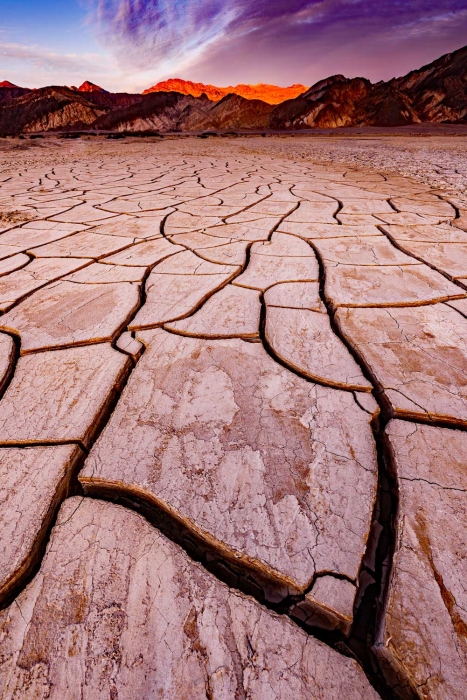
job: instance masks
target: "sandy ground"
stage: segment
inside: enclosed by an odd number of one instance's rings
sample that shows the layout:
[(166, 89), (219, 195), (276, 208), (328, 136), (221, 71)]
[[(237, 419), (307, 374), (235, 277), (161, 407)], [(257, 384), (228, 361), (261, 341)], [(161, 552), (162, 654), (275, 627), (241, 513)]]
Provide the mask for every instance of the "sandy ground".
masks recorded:
[(148, 154), (152, 150), (160, 151), (163, 155), (174, 154), (197, 156), (211, 155), (215, 157), (228, 155), (256, 153), (296, 161), (323, 163), (343, 163), (355, 168), (380, 172), (395, 172), (451, 192), (459, 200), (458, 204), (467, 204), (467, 134), (441, 134), (437, 133), (407, 134), (397, 131), (387, 133), (298, 135), (262, 136), (219, 137), (202, 140), (196, 137), (184, 136), (167, 137), (163, 139), (146, 139), (128, 138), (114, 141), (101, 137), (89, 137), (71, 141), (58, 139), (55, 135), (36, 140), (0, 139), (0, 171), (4, 176), (29, 168), (44, 164), (80, 162), (104, 157), (111, 158), (128, 157), (129, 153), (134, 153), (135, 157)]

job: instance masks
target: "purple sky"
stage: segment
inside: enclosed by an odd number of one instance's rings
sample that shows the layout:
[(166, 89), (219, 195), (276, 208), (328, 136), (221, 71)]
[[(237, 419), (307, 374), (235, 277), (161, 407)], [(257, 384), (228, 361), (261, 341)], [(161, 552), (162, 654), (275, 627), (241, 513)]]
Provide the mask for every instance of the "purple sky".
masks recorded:
[(467, 0), (423, 0), (383, 2), (363, 0), (67, 0), (3, 0), (0, 30), (0, 55), (4, 78), (26, 85), (77, 83), (87, 78), (110, 89), (141, 90), (166, 77), (179, 77), (222, 85), (244, 82), (268, 82), (286, 85), (297, 82), (309, 84), (334, 73), (343, 73), (349, 77), (362, 75), (375, 81), (401, 75), (467, 43)]

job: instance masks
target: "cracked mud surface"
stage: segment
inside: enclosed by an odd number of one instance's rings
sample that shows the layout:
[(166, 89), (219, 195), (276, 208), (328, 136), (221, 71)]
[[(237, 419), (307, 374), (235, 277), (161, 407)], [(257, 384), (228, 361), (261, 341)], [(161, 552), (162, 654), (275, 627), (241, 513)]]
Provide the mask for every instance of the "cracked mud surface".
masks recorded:
[(466, 526), (467, 378), (467, 224), (462, 202), (430, 184), (387, 172), (280, 157), (239, 148), (190, 143), (187, 153), (168, 142), (85, 152), (81, 143), (68, 148), (74, 158), (52, 160), (53, 152), (15, 169), (15, 157), (0, 179), (0, 209), (16, 215), (0, 221), (0, 698), (11, 699), (248, 698), (463, 699), (467, 666)]

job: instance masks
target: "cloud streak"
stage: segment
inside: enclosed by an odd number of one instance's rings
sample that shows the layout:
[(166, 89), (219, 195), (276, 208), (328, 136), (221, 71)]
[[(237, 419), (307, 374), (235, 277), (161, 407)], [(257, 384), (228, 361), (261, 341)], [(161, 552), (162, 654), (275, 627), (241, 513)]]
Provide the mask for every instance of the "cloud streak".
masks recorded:
[[(467, 0), (295, 0), (70, 0), (69, 4), (55, 0), (18, 0), (7, 14), (0, 32), (0, 62), (6, 77), (19, 84), (34, 86), (46, 84), (74, 84), (89, 79), (111, 90), (141, 91), (163, 78), (177, 77), (223, 85), (245, 82), (268, 82), (284, 85), (300, 82), (307, 85), (335, 73), (343, 73), (349, 77), (362, 75), (374, 81), (401, 75), (465, 44), (467, 35)], [(58, 4), (64, 7), (57, 13)], [(24, 9), (30, 6), (32, 14)]]
[[(98, 34), (123, 62), (138, 71), (153, 71), (156, 79), (190, 71), (190, 77), (228, 82), (238, 79), (249, 81), (289, 75), (287, 81), (303, 80), (306, 72), (316, 79), (332, 72), (335, 63), (342, 62), (341, 71), (359, 72), (358, 67), (373, 69), (374, 79), (390, 72), (390, 67), (382, 65), (389, 60), (391, 42), (397, 54), (393, 63), (395, 69), (399, 63), (404, 70), (404, 55), (409, 61), (417, 49), (422, 61), (462, 45), (467, 34), (467, 0), (394, 0), (390, 3), (376, 0), (208, 0), (86, 0), (90, 11), (90, 22), (97, 27)], [(378, 44), (381, 40), (381, 58), (378, 62)], [(295, 76), (290, 74), (295, 64)], [(347, 61), (342, 52), (346, 49)]]
[(32, 64), (35, 68), (45, 70), (52, 72), (67, 70), (73, 71), (86, 69), (95, 66), (96, 60), (102, 58), (95, 55), (86, 55), (71, 53), (64, 54), (36, 45), (26, 45), (17, 43), (0, 41), (0, 57), (7, 61), (18, 61), (18, 60)]
[(166, 65), (193, 60), (214, 41), (218, 40), (235, 20), (238, 13), (238, 7), (223, 0), (204, 0), (197, 2), (190, 0), (179, 0), (175, 2), (168, 0), (98, 0), (95, 4), (90, 19), (97, 24), (101, 36), (109, 43), (126, 49), (125, 60), (130, 60), (137, 69), (144, 69), (151, 65)]

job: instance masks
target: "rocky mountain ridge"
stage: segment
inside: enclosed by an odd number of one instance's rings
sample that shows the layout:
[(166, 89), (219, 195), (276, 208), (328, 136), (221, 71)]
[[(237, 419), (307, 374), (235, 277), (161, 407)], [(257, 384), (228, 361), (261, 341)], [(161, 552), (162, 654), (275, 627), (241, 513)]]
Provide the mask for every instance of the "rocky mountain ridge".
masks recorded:
[(277, 106), (271, 116), (271, 127), (276, 129), (305, 128), (330, 128), (356, 126), (399, 126), (425, 122), (465, 122), (467, 118), (467, 46), (453, 53), (447, 54), (433, 62), (400, 78), (374, 84), (363, 78), (348, 79), (341, 75), (336, 75), (317, 83), (295, 100), (289, 100)]
[(273, 105), (278, 104), (288, 99), (293, 99), (297, 97), (309, 88), (301, 84), (296, 84), (286, 87), (281, 87), (273, 85), (261, 83), (255, 85), (247, 84), (239, 84), (235, 86), (223, 87), (219, 87), (208, 84), (196, 83), (176, 78), (160, 82), (154, 86), (144, 91), (143, 94), (149, 94), (155, 92), (166, 92), (173, 91), (188, 95), (195, 97), (199, 97), (204, 94), (212, 101), (219, 101), (228, 95), (235, 94), (250, 100), (256, 99)]
[[(0, 87), (0, 134), (11, 135), (52, 130), (95, 130), (128, 132), (153, 131), (169, 132), (173, 131), (284, 130), (374, 126), (387, 127), (423, 123), (467, 123), (467, 50), (466, 46), (400, 78), (374, 84), (367, 79), (359, 77), (349, 79), (342, 75), (335, 75), (320, 81), (295, 97), (277, 104), (232, 93), (221, 96), (214, 90), (210, 97), (205, 90), (198, 95), (187, 94), (186, 81), (172, 80), (164, 84), (172, 90), (151, 89), (144, 94), (111, 93), (86, 80), (79, 88), (54, 86), (31, 90), (14, 86), (6, 81)], [(195, 92), (210, 86), (192, 83), (189, 89)]]
[(82, 83), (83, 84), (79, 87), (72, 86), (71, 89), (81, 92), (92, 93), (108, 93), (108, 91), (97, 85), (87, 80)]

